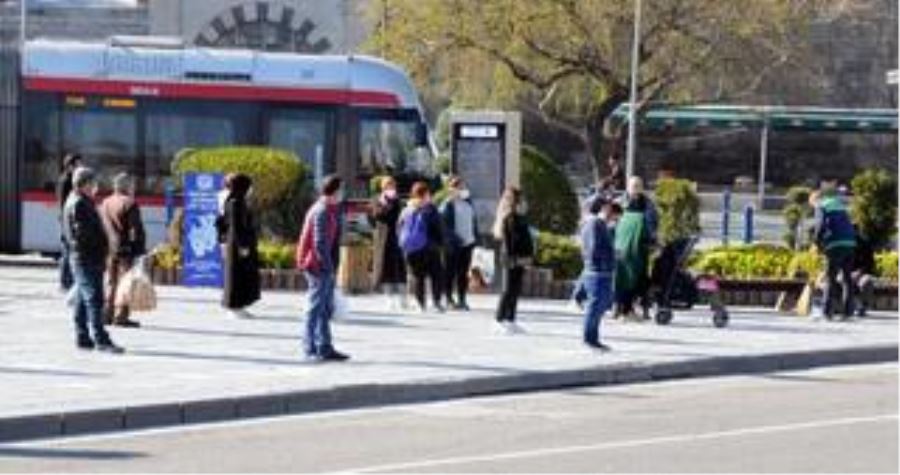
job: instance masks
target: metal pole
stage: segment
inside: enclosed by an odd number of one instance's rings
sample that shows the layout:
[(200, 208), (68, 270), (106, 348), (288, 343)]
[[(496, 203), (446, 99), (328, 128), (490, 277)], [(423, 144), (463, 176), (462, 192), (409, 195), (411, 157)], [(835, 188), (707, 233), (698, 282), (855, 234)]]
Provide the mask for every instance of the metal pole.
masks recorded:
[(760, 164), (758, 190), (758, 206), (761, 212), (764, 208), (765, 186), (768, 148), (768, 143), (769, 129), (770, 127), (768, 115), (766, 113), (763, 118), (763, 127), (761, 135), (760, 154)]
[[(27, 15), (27, 0), (20, 0), (20, 14), (19, 37), (19, 42), (21, 58), (24, 59), (24, 50), (27, 37), (26, 35)], [(24, 72), (24, 61), (20, 61), (20, 71)]]
[(642, 0), (634, 0), (635, 12), (632, 47), (630, 89), (627, 150), (626, 169), (626, 179), (634, 175), (634, 166), (636, 147), (636, 130), (637, 126), (636, 121), (637, 85), (639, 64), (640, 38), (641, 6)]
[(722, 204), (721, 239), (722, 245), (728, 245), (729, 240), (730, 226), (731, 200), (731, 193), (730, 189), (726, 189), (723, 191)]

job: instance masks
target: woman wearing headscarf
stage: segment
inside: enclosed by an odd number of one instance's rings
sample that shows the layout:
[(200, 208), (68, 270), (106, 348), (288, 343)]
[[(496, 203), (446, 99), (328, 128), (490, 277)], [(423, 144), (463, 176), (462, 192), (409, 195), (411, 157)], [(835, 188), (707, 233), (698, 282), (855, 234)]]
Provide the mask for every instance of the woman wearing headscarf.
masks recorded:
[(260, 299), (260, 279), (257, 246), (258, 239), (255, 219), (246, 201), (252, 192), (252, 180), (247, 175), (238, 174), (233, 176), (230, 182), (230, 190), (224, 204), (224, 241), (223, 248), (224, 270), (224, 289), (222, 305), (237, 317), (253, 317), (245, 308)]
[(496, 315), (496, 319), (502, 330), (510, 334), (524, 332), (515, 320), (518, 299), (522, 288), (525, 266), (530, 264), (534, 254), (535, 248), (534, 242), (526, 215), (527, 211), (527, 205), (522, 198), (520, 190), (514, 187), (507, 187), (500, 199), (492, 231), (493, 235), (500, 243), (500, 259), (503, 275), (501, 296)]
[(385, 292), (388, 298), (396, 296), (397, 300), (390, 299), (389, 306), (396, 309), (406, 308), (406, 273), (404, 257), (399, 242), (397, 231), (397, 225), (403, 206), (398, 194), (396, 180), (392, 177), (384, 177), (380, 183), (381, 192), (374, 200), (372, 204), (372, 218), (375, 226), (373, 244), (373, 278), (375, 287)]

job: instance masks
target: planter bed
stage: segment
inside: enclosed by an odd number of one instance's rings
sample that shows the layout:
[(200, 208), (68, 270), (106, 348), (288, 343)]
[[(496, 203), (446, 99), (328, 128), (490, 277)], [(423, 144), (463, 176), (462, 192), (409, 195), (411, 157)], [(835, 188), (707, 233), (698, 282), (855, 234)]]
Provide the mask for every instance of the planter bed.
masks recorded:
[[(287, 269), (260, 269), (260, 278), (261, 288), (265, 290), (306, 290), (306, 281), (302, 271)], [(180, 285), (181, 277), (181, 269), (165, 269), (154, 266), (150, 268), (150, 273), (153, 283), (159, 285)]]

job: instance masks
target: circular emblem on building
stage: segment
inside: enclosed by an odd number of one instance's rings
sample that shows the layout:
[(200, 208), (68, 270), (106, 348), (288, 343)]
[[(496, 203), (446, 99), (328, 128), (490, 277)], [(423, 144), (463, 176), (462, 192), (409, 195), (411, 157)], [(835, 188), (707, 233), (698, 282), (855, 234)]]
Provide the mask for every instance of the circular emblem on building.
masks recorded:
[(332, 42), (325, 34), (317, 23), (301, 10), (276, 2), (257, 1), (240, 4), (220, 13), (196, 36), (194, 43), (199, 46), (229, 48), (246, 48), (270, 51), (283, 51), (305, 53), (324, 53), (332, 49)]

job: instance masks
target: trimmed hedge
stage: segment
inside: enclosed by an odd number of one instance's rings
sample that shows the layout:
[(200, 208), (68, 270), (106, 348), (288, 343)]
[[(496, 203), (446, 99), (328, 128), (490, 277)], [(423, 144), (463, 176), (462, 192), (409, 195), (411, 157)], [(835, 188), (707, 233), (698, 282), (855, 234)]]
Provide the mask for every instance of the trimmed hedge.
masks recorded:
[[(813, 278), (825, 270), (825, 256), (811, 248), (803, 251), (794, 251), (786, 247), (768, 244), (755, 244), (755, 245), (720, 247), (696, 252), (689, 261), (689, 266), (695, 271), (717, 275), (724, 278), (739, 279), (768, 279)], [(898, 278), (898, 252), (892, 251), (876, 253), (876, 276), (896, 282)]]
[(521, 151), (521, 188), (529, 207), (529, 219), (534, 226), (543, 231), (557, 234), (570, 235), (576, 232), (579, 219), (579, 206), (577, 197), (567, 177), (546, 154), (531, 146), (522, 146)]
[(876, 271), (879, 276), (895, 282), (898, 281), (898, 251), (890, 251), (876, 254)]
[(554, 278), (558, 280), (568, 280), (576, 278), (581, 272), (583, 264), (579, 243), (573, 237), (557, 235), (541, 231), (538, 236), (537, 249), (535, 263), (540, 266), (552, 269)]
[(699, 216), (700, 201), (692, 182), (688, 180), (671, 178), (658, 179), (655, 191), (657, 209), (659, 214), (658, 237), (663, 244), (672, 242), (678, 239), (687, 238), (696, 234), (700, 231)]
[(869, 239), (876, 248), (886, 247), (897, 233), (897, 208), (898, 184), (895, 175), (879, 169), (869, 169), (855, 176), (851, 183), (853, 194), (851, 209), (851, 215), (861, 234)]
[(813, 214), (813, 209), (809, 203), (809, 198), (812, 192), (811, 188), (803, 186), (794, 186), (789, 189), (786, 195), (785, 204), (781, 211), (787, 228), (783, 236), (785, 243), (791, 248), (797, 248), (799, 243), (803, 241), (803, 230), (798, 228), (799, 223), (805, 218), (810, 218)]
[(180, 179), (188, 172), (242, 173), (251, 177), (254, 183), (254, 201), (259, 209), (265, 209), (276, 204), (287, 194), (296, 188), (297, 182), (302, 181), (305, 175), (305, 166), (293, 152), (265, 147), (246, 146), (188, 149), (178, 153), (172, 164), (172, 173)]
[(698, 272), (708, 273), (726, 278), (779, 278), (788, 276), (788, 270), (793, 258), (793, 251), (785, 247), (766, 244), (723, 247), (697, 252), (692, 259), (691, 267)]

